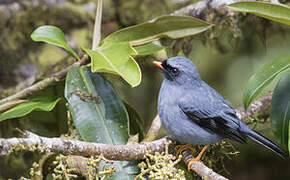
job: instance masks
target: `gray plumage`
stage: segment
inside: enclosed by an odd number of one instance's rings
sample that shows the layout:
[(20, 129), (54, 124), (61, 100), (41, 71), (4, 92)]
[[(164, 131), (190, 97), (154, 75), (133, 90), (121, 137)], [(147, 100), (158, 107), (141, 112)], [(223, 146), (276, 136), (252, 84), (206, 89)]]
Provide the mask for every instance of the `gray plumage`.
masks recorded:
[(202, 145), (218, 143), (221, 139), (226, 138), (242, 143), (246, 143), (246, 138), (248, 137), (268, 148), (282, 157), (288, 157), (288, 153), (284, 151), (271, 141), (250, 128), (246, 125), (236, 116), (236, 112), (224, 98), (201, 79), (194, 64), (191, 60), (181, 57), (173, 57), (162, 62), (162, 65), (165, 78), (160, 89), (158, 101), (158, 112), (163, 125), (169, 134), (181, 143), (184, 143), (196, 145), (200, 144)]

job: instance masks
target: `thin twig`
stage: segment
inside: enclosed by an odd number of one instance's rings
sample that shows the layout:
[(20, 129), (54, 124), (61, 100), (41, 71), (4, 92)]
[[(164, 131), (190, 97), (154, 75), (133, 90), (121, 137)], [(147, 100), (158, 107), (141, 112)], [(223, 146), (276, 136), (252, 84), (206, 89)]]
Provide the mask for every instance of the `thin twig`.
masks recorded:
[(153, 120), (149, 129), (147, 132), (147, 133), (144, 139), (143, 138), (143, 142), (147, 142), (152, 141), (158, 136), (159, 131), (161, 127), (161, 122), (159, 116), (157, 115)]
[(5, 103), (16, 100), (21, 99), (22, 99), (35, 93), (47, 87), (52, 85), (57, 82), (61, 81), (65, 76), (68, 71), (69, 70), (73, 67), (78, 66), (80, 66), (87, 63), (89, 59), (87, 55), (84, 55), (80, 60), (62, 70), (53, 74), (52, 76), (47, 78), (32, 85), (16, 93), (1, 100), (0, 99), (0, 103)]
[(28, 101), (26, 100), (13, 100), (15, 101), (11, 101), (4, 104), (0, 105), (0, 113), (1, 113), (17, 105)]

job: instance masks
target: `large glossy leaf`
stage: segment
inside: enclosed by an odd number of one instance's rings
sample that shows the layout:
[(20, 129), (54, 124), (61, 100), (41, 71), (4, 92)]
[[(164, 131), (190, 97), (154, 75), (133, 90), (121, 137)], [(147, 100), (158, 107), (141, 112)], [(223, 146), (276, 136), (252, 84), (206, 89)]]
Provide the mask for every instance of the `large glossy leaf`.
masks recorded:
[(266, 2), (254, 2), (247, 1), (243, 2), (238, 2), (228, 5), (229, 8), (235, 11), (246, 12), (250, 13), (269, 19), (283, 24), (290, 25), (290, 9), (289, 7), (284, 5), (274, 4)]
[[(65, 96), (69, 104), (69, 107), (72, 117), (74, 123), (83, 140), (92, 142), (96, 142), (110, 144), (126, 144), (129, 136), (128, 131), (128, 126), (129, 120), (128, 114), (124, 105), (110, 83), (107, 81), (99, 74), (90, 72), (90, 68), (86, 67), (74, 67), (67, 73), (65, 92)], [(132, 179), (132, 175), (128, 173), (135, 170), (136, 166), (125, 165), (128, 163), (126, 162), (117, 162), (113, 164), (117, 167), (117, 171), (114, 175), (114, 179), (122, 178), (123, 179)]]
[(150, 43), (143, 45), (139, 46), (135, 46), (134, 48), (137, 53), (137, 56), (143, 56), (150, 55), (164, 49), (162, 46), (159, 46), (152, 43)]
[(104, 45), (112, 43), (121, 42), (132, 42), (132, 44), (144, 44), (149, 41), (149, 42), (155, 39), (163, 37), (167, 37), (175, 39), (178, 38), (194, 35), (205, 31), (211, 27), (208, 23), (199, 19), (193, 17), (187, 16), (162, 16), (148, 22), (144, 23), (126, 28), (120, 30), (113, 33), (107, 37), (106, 37), (104, 41)]
[(68, 44), (65, 38), (65, 36), (61, 29), (58, 28), (54, 26), (48, 25), (44, 25), (46, 26), (41, 26), (36, 29), (31, 35), (32, 40), (39, 42), (44, 42), (60, 47), (64, 49), (70, 54), (77, 59), (79, 59), (78, 55), (76, 54)]
[(275, 88), (271, 102), (271, 109), (270, 118), (272, 126), (272, 129), (279, 143), (280, 143), (282, 147), (287, 148), (288, 148), (288, 141), (290, 133), (289, 129), (290, 115), (290, 71), (289, 71), (284, 75), (282, 77)]
[(36, 97), (32, 98), (27, 102), (25, 102), (14, 107), (8, 110), (1, 114), (0, 115), (0, 121), (7, 120), (5, 119), (10, 119), (24, 116), (28, 114), (34, 110), (47, 111), (51, 111), (55, 106), (61, 99), (61, 98), (49, 96), (43, 97)]
[(290, 68), (290, 56), (285, 56), (287, 57), (281, 57), (271, 62), (266, 64), (259, 70), (253, 75), (251, 77), (248, 82), (246, 89), (244, 90), (243, 97), (243, 103), (246, 110), (254, 99), (255, 100), (266, 86), (273, 81), (274, 78), (282, 72), (287, 69)]
[(106, 72), (113, 73), (119, 75), (125, 80), (133, 87), (139, 85), (141, 81), (141, 73), (140, 69), (138, 65), (135, 61), (132, 56), (137, 54), (136, 52), (128, 42), (124, 42), (126, 43), (115, 43), (105, 48), (99, 49), (95, 51), (88, 49), (84, 49), (85, 52), (90, 56), (92, 60), (92, 64), (91, 66), (92, 72)]

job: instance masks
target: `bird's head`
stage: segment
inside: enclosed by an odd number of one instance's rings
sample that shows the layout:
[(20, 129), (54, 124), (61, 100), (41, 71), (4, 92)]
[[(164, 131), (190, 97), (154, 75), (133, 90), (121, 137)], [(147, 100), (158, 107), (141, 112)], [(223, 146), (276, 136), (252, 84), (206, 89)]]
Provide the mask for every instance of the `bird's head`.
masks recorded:
[(195, 83), (200, 81), (200, 77), (194, 64), (192, 61), (186, 58), (182, 57), (173, 57), (168, 59), (161, 62), (155, 61), (152, 63), (154, 64), (160, 68), (164, 72), (165, 78), (173, 83), (182, 84), (190, 84)]

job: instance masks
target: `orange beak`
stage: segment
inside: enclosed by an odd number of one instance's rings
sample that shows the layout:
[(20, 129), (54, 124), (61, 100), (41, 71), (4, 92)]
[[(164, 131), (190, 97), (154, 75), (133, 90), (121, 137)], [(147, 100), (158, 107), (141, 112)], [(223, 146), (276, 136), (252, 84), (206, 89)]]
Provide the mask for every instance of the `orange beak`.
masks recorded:
[(163, 69), (162, 62), (157, 61), (153, 61), (153, 64), (160, 68), (161, 69)]

